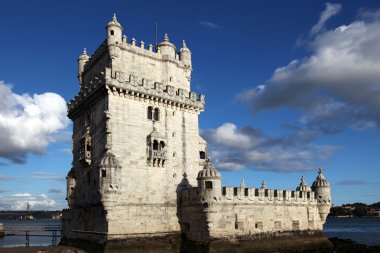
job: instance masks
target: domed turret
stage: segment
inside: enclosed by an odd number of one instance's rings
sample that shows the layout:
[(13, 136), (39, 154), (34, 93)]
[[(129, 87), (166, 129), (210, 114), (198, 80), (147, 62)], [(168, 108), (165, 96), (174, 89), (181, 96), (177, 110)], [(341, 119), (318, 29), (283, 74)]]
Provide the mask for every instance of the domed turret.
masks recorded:
[(310, 192), (311, 190), (311, 189), (307, 184), (303, 176), (301, 177), (301, 181), (299, 185), (296, 189), (298, 191), (306, 192)]
[(191, 67), (191, 52), (187, 47), (185, 41), (186, 40), (183, 40), (182, 47), (180, 50), (179, 57), (180, 55), (180, 61), (182, 61), (186, 67), (192, 68)]
[(331, 207), (331, 199), (330, 186), (328, 182), (322, 173), (322, 169), (320, 168), (318, 172), (319, 173), (315, 181), (313, 182), (312, 186), (312, 190), (315, 192), (319, 211), (320, 215), (322, 221), (325, 221)]
[(85, 47), (81, 55), (79, 56), (77, 62), (78, 60), (78, 76), (77, 76), (80, 82), (80, 85), (82, 85), (82, 74), (84, 70), (84, 66), (89, 59), (89, 56), (87, 54), (86, 49)]
[(159, 49), (161, 54), (161, 55), (170, 57), (174, 59), (176, 54), (176, 48), (173, 44), (169, 42), (169, 38), (167, 34), (165, 34), (164, 37), (163, 42), (157, 45), (157, 49)]
[(198, 187), (199, 191), (202, 201), (210, 202), (219, 200), (221, 196), (221, 176), (219, 172), (212, 166), (210, 158), (207, 158), (206, 161), (204, 168), (200, 171), (199, 172), (197, 177), (198, 183)]
[(117, 21), (116, 14), (114, 14), (113, 19), (108, 23), (106, 27), (107, 33), (107, 39), (109, 44), (116, 44), (121, 43), (122, 39), (122, 31), (123, 29), (119, 22)]
[(100, 182), (99, 189), (100, 193), (101, 201), (106, 209), (112, 207), (117, 201), (121, 193), (121, 170), (122, 166), (116, 157), (111, 151), (107, 150), (104, 154), (100, 161), (99, 165), (100, 173)]

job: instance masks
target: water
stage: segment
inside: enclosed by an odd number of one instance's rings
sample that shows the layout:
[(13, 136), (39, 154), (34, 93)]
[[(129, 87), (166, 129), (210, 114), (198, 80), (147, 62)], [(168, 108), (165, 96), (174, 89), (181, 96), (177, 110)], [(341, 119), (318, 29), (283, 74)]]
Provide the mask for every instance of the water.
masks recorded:
[[(380, 218), (328, 218), (328, 219), (324, 227), (324, 232), (327, 237), (336, 237), (344, 239), (350, 239), (356, 242), (368, 245), (380, 245)], [(48, 227), (53, 226), (61, 226), (61, 221), (57, 220), (0, 220), (0, 223), (3, 223), (5, 231), (9, 228), (38, 227), (44, 226)], [(23, 246), (25, 245), (25, 236), (6, 236), (0, 240), (0, 248), (8, 247)], [(51, 237), (36, 237), (30, 236), (30, 246), (52, 245), (52, 241)], [(51, 232), (41, 232), (37, 234), (51, 235)], [(59, 243), (59, 237), (57, 241)]]
[(337, 237), (343, 239), (350, 239), (358, 243), (369, 245), (380, 245), (380, 218), (376, 217), (362, 218), (358, 218), (354, 217), (352, 218), (328, 218), (324, 226), (324, 232), (327, 237)]
[[(0, 220), (0, 223), (3, 223), (5, 232), (7, 234), (7, 230), (12, 229), (22, 229), (27, 227), (30, 228), (52, 227), (56, 227), (61, 228), (61, 220)], [(52, 245), (52, 232), (30, 232), (30, 246), (43, 246)], [(22, 236), (5, 236), (4, 238), (0, 238), (0, 248), (21, 246), (25, 246), (26, 239), (25, 232), (11, 232), (17, 234), (22, 234)], [(46, 235), (46, 237), (38, 236), (32, 236), (33, 234)], [(57, 242), (58, 244), (61, 238), (57, 238)], [(58, 232), (57, 235), (60, 236), (60, 232)]]

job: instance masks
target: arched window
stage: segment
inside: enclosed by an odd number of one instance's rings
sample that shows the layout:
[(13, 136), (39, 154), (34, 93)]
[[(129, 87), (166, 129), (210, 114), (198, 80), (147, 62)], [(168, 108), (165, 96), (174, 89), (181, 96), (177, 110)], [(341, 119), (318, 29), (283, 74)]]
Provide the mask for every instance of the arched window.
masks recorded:
[(154, 119), (155, 121), (159, 121), (160, 116), (159, 113), (160, 113), (159, 108), (155, 108), (154, 111), (154, 115), (153, 113)]
[(153, 150), (158, 150), (158, 145), (159, 147), (158, 143), (157, 139), (156, 141), (155, 139), (153, 142)]
[(162, 152), (165, 148), (165, 144), (162, 140), (160, 143), (160, 149)]
[(152, 120), (152, 117), (153, 109), (150, 105), (147, 110), (147, 119)]

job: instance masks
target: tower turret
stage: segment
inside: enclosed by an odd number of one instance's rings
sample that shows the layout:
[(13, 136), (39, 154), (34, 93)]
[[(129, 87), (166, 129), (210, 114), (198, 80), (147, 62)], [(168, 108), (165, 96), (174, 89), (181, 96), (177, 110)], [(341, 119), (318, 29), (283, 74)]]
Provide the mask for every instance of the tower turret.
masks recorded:
[(211, 159), (207, 157), (206, 162), (204, 168), (200, 171), (199, 172), (197, 177), (198, 183), (198, 188), (200, 196), (202, 201), (207, 202), (216, 201), (220, 199), (221, 195), (221, 176), (219, 172), (212, 166)]
[(173, 58), (174, 60), (176, 53), (176, 48), (173, 44), (169, 42), (169, 38), (167, 34), (165, 33), (163, 40), (164, 41), (157, 45), (157, 50), (159, 50), (161, 54), (161, 55)]
[(312, 186), (312, 190), (315, 192), (318, 206), (319, 213), (322, 221), (325, 221), (327, 216), (330, 211), (331, 205), (331, 199), (330, 186), (328, 182), (322, 173), (322, 169), (320, 168), (318, 172), (319, 173), (316, 179), (313, 183)]
[(114, 14), (113, 19), (108, 23), (106, 27), (107, 33), (107, 38), (108, 44), (118, 44), (122, 42), (122, 31), (123, 29), (119, 22), (117, 21), (116, 14)]
[(89, 56), (87, 54), (86, 49), (85, 47), (82, 53), (78, 58), (78, 76), (77, 76), (79, 80), (80, 84), (81, 85), (82, 85), (83, 77), (82, 79), (82, 74), (84, 70), (84, 66), (89, 59)]
[(307, 183), (303, 176), (301, 177), (301, 181), (299, 185), (296, 189), (298, 191), (306, 192), (310, 192), (311, 190), (311, 189), (307, 184)]
[(182, 47), (179, 54), (180, 56), (180, 61), (182, 61), (187, 68), (188, 66), (191, 70), (191, 52), (187, 47), (185, 41), (186, 40), (183, 40)]

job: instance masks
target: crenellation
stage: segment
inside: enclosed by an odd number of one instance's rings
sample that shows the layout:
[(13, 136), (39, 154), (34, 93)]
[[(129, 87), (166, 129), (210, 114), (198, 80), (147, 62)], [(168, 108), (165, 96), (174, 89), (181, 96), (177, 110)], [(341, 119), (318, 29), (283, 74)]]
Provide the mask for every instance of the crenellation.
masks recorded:
[(205, 108), (205, 96), (192, 91), (190, 86), (192, 66), (191, 53), (184, 40), (178, 52), (166, 33), (154, 52), (151, 43), (146, 49), (143, 40), (136, 46), (136, 38), (127, 43), (127, 36), (122, 34), (123, 29), (115, 15), (106, 27), (107, 38), (89, 58), (85, 50), (78, 59), (78, 77), (80, 84), (79, 92), (67, 104), (69, 118), (73, 121), (73, 156), (72, 167), (67, 176), (67, 200), (70, 208), (63, 211), (63, 227), (62, 236), (69, 239), (98, 240), (144, 239), (150, 237), (182, 233), (188, 240), (206, 242), (215, 238), (238, 238), (265, 233), (279, 234), (283, 232), (321, 230), (331, 205), (330, 186), (321, 171), (310, 189), (303, 177), (299, 186), (294, 190), (269, 189), (263, 180), (260, 188), (247, 188), (243, 179), (239, 187), (222, 187), (220, 174), (207, 155), (207, 142), (200, 137), (198, 116)]

